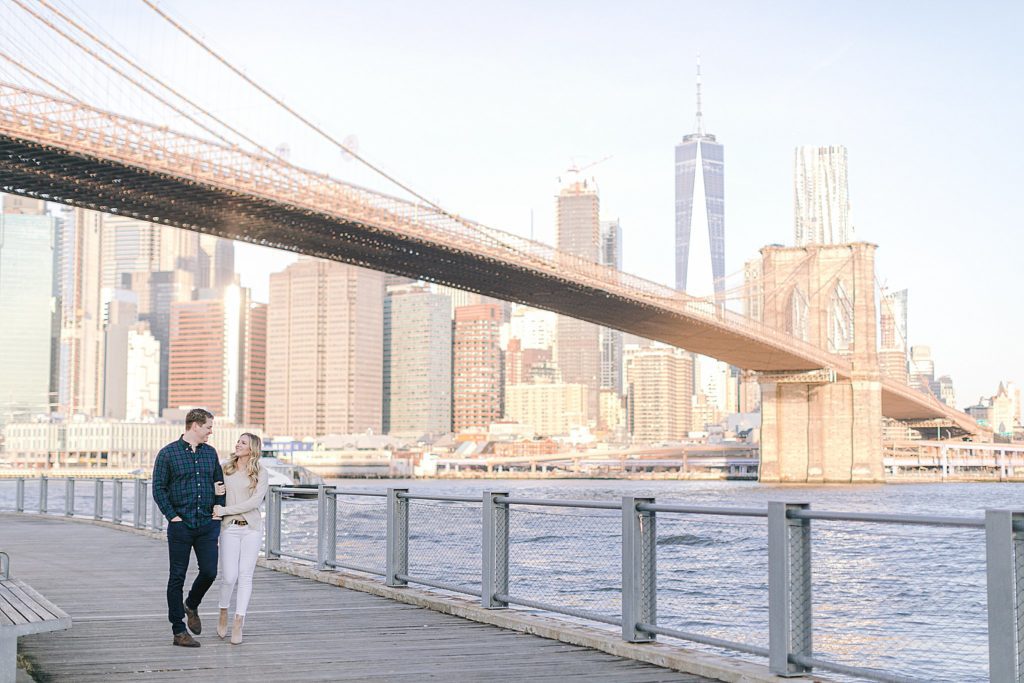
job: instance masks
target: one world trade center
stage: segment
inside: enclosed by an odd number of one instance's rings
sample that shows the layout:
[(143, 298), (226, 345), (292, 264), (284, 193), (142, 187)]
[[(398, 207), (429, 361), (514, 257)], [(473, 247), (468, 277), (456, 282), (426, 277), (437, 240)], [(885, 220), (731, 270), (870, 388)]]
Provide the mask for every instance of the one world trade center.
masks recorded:
[(697, 71), (697, 103), (696, 132), (685, 136), (675, 149), (675, 288), (698, 297), (721, 295), (724, 291), (725, 264), (724, 215), (724, 171), (723, 146), (717, 142), (715, 136), (704, 132), (702, 117), (700, 65), (698, 60)]

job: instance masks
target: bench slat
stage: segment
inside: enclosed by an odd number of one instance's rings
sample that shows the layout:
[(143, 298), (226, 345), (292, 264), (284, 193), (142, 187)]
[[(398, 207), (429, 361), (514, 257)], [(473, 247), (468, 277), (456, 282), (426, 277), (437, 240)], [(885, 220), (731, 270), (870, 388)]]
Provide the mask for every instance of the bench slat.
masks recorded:
[(6, 626), (17, 625), (27, 623), (27, 619), (9, 602), (6, 591), (0, 591), (0, 627)]
[(0, 582), (0, 611), (3, 615), (3, 620), (0, 624), (4, 623), (9, 624), (26, 624), (29, 620), (16, 606), (20, 602), (10, 591), (7, 587), (7, 582)]
[[(51, 603), (30, 588), (24, 584), (11, 586), (10, 589), (14, 595), (21, 599), (26, 608), (31, 611), (40, 620), (45, 620), (57, 617), (46, 606), (53, 606)], [(26, 614), (25, 615), (29, 621), (33, 621), (37, 620)], [(35, 595), (29, 595), (26, 589), (34, 594)]]
[(26, 604), (22, 597), (15, 592), (11, 586), (6, 585), (0, 593), (2, 596), (2, 601), (7, 603), (10, 608), (17, 612), (24, 618), (25, 622), (31, 623), (41, 621), (41, 617)]
[(71, 620), (68, 615), (25, 583), (16, 579), (0, 580), (0, 632), (5, 631), (8, 635), (18, 636), (70, 628)]

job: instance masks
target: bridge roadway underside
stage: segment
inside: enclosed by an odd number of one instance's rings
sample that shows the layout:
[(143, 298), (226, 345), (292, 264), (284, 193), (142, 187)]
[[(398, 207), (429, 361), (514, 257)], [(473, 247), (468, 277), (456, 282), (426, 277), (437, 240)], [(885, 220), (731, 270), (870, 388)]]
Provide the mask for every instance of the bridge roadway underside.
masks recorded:
[[(359, 681), (585, 681), (702, 683), (709, 680), (567, 644), (512, 631), (257, 567), (243, 644), (235, 646), (216, 637), (217, 581), (199, 609), (204, 623), (200, 649), (173, 647), (166, 612), (167, 551), (165, 542), (136, 534), (76, 521), (0, 513), (0, 548), (11, 556), (12, 575), (25, 581), (73, 617), (71, 630), (20, 638), (19, 650), (43, 676), (39, 680), (70, 681)], [(186, 581), (187, 588), (196, 574), (194, 559)]]
[(716, 357), (740, 368), (760, 370), (811, 370), (821, 366), (779, 345), (740, 330), (724, 330), (648, 302), (615, 295), (539, 269), (529, 268), (503, 259), (428, 241), (360, 222), (342, 220), (336, 216), (122, 164), (81, 155), (0, 134), (0, 190), (28, 194), (58, 202), (221, 236), (453, 286), (508, 301), (531, 305)]

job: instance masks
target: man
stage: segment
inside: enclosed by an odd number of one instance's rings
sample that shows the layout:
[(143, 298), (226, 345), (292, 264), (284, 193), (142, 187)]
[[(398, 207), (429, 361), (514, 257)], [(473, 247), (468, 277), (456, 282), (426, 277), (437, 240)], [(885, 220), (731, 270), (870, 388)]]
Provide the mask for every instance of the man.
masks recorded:
[[(213, 504), (224, 505), (223, 476), (216, 450), (206, 443), (213, 429), (213, 414), (197, 407), (187, 413), (184, 435), (160, 450), (155, 461), (152, 480), (153, 498), (168, 521), (167, 534), (169, 554), (169, 578), (167, 586), (168, 617), (172, 625), (173, 646), (200, 647), (199, 643), (188, 633), (201, 634), (201, 624), (197, 610), (204, 596), (216, 578), (218, 561), (218, 542), (221, 524), (213, 518)], [(183, 586), (192, 550), (197, 558), (199, 572), (183, 604)], [(183, 621), (187, 617), (188, 631)]]

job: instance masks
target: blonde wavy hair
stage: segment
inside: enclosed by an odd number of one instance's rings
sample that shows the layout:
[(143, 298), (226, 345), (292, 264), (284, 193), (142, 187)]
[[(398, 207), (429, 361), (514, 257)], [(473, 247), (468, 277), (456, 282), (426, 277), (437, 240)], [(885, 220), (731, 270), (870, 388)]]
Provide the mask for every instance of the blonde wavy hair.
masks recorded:
[[(244, 436), (248, 437), (251, 454), (247, 466), (247, 474), (250, 481), (249, 490), (254, 491), (258, 484), (259, 475), (261, 470), (260, 460), (262, 452), (262, 441), (260, 437), (251, 433), (244, 433), (239, 437)], [(238, 454), (233, 452), (230, 458), (223, 468), (224, 473), (228, 475), (233, 474), (238, 470)]]

